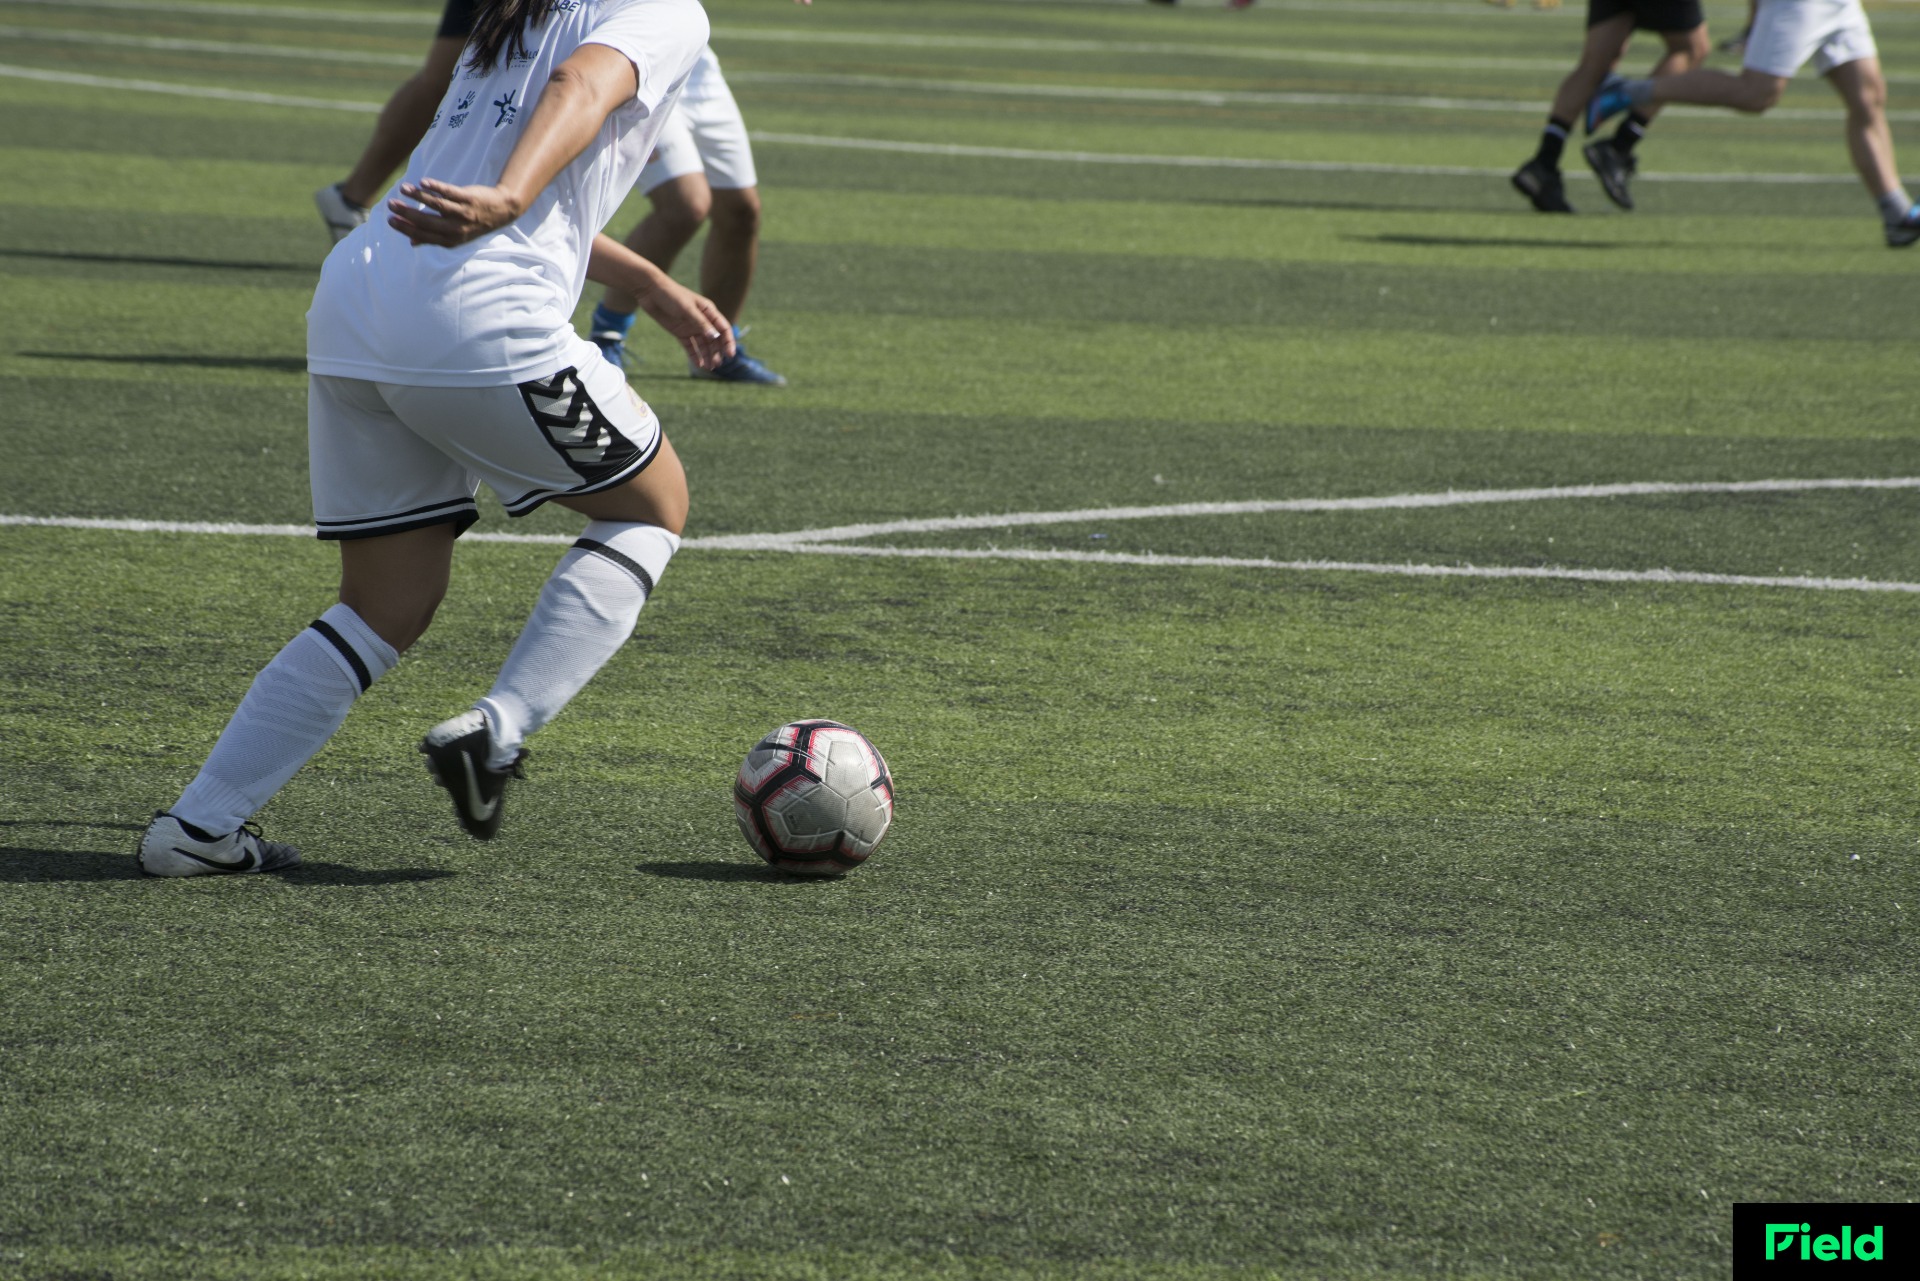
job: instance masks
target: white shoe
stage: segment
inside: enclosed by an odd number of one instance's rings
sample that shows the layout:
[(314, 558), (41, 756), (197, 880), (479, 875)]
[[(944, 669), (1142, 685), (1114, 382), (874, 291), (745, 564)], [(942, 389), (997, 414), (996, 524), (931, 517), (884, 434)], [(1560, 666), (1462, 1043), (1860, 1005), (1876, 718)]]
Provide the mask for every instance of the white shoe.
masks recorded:
[(333, 184), (316, 191), (313, 200), (336, 245), (356, 228), (366, 222), (370, 211), (348, 201), (342, 193), (339, 184)]
[(137, 856), (140, 871), (147, 876), (168, 877), (284, 871), (301, 865), (300, 851), (290, 845), (265, 840), (251, 824), (223, 837), (207, 840), (193, 834), (180, 820), (169, 814), (157, 813), (142, 837)]

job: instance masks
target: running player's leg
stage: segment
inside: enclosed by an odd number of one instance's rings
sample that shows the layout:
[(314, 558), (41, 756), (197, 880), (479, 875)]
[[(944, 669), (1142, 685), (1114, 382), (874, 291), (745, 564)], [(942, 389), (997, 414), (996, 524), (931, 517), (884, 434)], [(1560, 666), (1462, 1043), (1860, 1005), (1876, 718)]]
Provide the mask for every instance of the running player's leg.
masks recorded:
[(1920, 239), (1920, 213), (1905, 188), (1899, 173), (1886, 114), (1887, 93), (1884, 76), (1877, 57), (1863, 57), (1835, 66), (1825, 76), (1845, 103), (1847, 114), (1845, 129), (1850, 159), (1881, 212), (1889, 246), (1904, 247)]
[[(1657, 106), (1629, 112), (1611, 137), (1586, 144), (1582, 152), (1609, 199), (1620, 208), (1631, 211), (1634, 207), (1630, 184), (1637, 169), (1636, 150), (1658, 110)], [(1659, 31), (1666, 52), (1653, 69), (1654, 76), (1679, 74), (1701, 63), (1712, 50), (1705, 22), (1699, 21), (1688, 29)], [(1669, 10), (1682, 19), (1699, 16), (1698, 5)]]
[(473, 0), (447, 0), (438, 30), (421, 70), (396, 89), (383, 108), (371, 136), (354, 168), (344, 180), (315, 192), (315, 202), (336, 243), (367, 218), (368, 212), (394, 171), (401, 167), (429, 128), (436, 109), (458, 64), (474, 21)]
[(735, 356), (710, 371), (692, 370), (694, 376), (732, 382), (784, 387), (786, 379), (749, 354), (740, 343), (742, 315), (756, 268), (762, 217), (757, 171), (744, 119), (716, 64), (709, 74), (708, 94), (688, 118), (710, 191), (711, 210), (707, 240), (702, 259), (702, 292), (715, 303), (732, 323), (736, 346)]
[(265, 841), (243, 827), (332, 736), (357, 700), (426, 629), (446, 588), (453, 540), (474, 517), (471, 482), (439, 452), (411, 435), (384, 404), (374, 383), (317, 377), (310, 380), (310, 469), (321, 536), (343, 542), (339, 601), (287, 643), (256, 677), (192, 783), (144, 833), (138, 858), (143, 872), (163, 876), (278, 870), (300, 862), (294, 848)]
[(1622, 0), (1591, 0), (1585, 37), (1579, 60), (1558, 88), (1534, 157), (1513, 174), (1510, 182), (1541, 212), (1574, 212), (1564, 193), (1560, 162), (1564, 146), (1579, 113), (1620, 59), (1634, 30), (1634, 15)]

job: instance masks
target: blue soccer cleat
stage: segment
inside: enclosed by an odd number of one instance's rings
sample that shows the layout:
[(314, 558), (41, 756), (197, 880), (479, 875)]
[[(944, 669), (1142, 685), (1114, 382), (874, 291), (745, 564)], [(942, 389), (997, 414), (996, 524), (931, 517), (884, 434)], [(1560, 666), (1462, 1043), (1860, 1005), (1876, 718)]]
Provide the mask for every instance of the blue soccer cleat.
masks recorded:
[(1900, 248), (1909, 246), (1920, 240), (1920, 203), (1909, 208), (1904, 216), (1896, 220), (1890, 220), (1885, 223), (1885, 234), (1886, 242), (1889, 247)]
[(1616, 74), (1610, 74), (1601, 84), (1586, 108), (1585, 115), (1585, 131), (1589, 136), (1608, 120), (1629, 110), (1633, 104), (1626, 91), (1627, 79)]
[(605, 359), (617, 368), (625, 369), (624, 333), (613, 330), (595, 330), (588, 333), (589, 340), (597, 346)]
[(690, 372), (693, 378), (734, 383), (781, 387), (788, 386), (788, 380), (749, 354), (739, 340), (746, 331), (737, 326), (733, 330), (736, 344), (735, 354), (712, 370), (703, 370), (690, 364)]

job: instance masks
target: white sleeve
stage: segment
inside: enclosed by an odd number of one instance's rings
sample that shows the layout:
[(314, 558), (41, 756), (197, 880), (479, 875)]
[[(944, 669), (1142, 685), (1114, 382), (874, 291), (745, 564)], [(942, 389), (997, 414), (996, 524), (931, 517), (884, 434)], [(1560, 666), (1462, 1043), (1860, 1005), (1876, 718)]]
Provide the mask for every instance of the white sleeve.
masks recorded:
[(636, 68), (637, 85), (636, 102), (644, 115), (650, 115), (685, 81), (708, 42), (710, 31), (707, 15), (698, 0), (613, 0), (605, 6), (602, 16), (580, 43), (605, 45), (625, 55)]

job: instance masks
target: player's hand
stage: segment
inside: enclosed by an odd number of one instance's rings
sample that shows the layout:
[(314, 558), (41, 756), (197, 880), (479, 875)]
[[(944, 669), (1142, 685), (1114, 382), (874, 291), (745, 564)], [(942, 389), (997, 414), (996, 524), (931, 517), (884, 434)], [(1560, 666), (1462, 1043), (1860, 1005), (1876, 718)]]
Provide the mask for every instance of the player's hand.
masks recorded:
[(496, 186), (456, 186), (428, 178), (417, 184), (402, 184), (400, 191), (405, 200), (389, 200), (388, 225), (406, 235), (414, 246), (426, 244), (452, 248), (510, 224), (525, 210), (506, 190)]
[(712, 370), (735, 354), (735, 345), (731, 324), (713, 302), (668, 278), (664, 278), (651, 289), (637, 298), (639, 308), (681, 343), (690, 360), (701, 370)]

